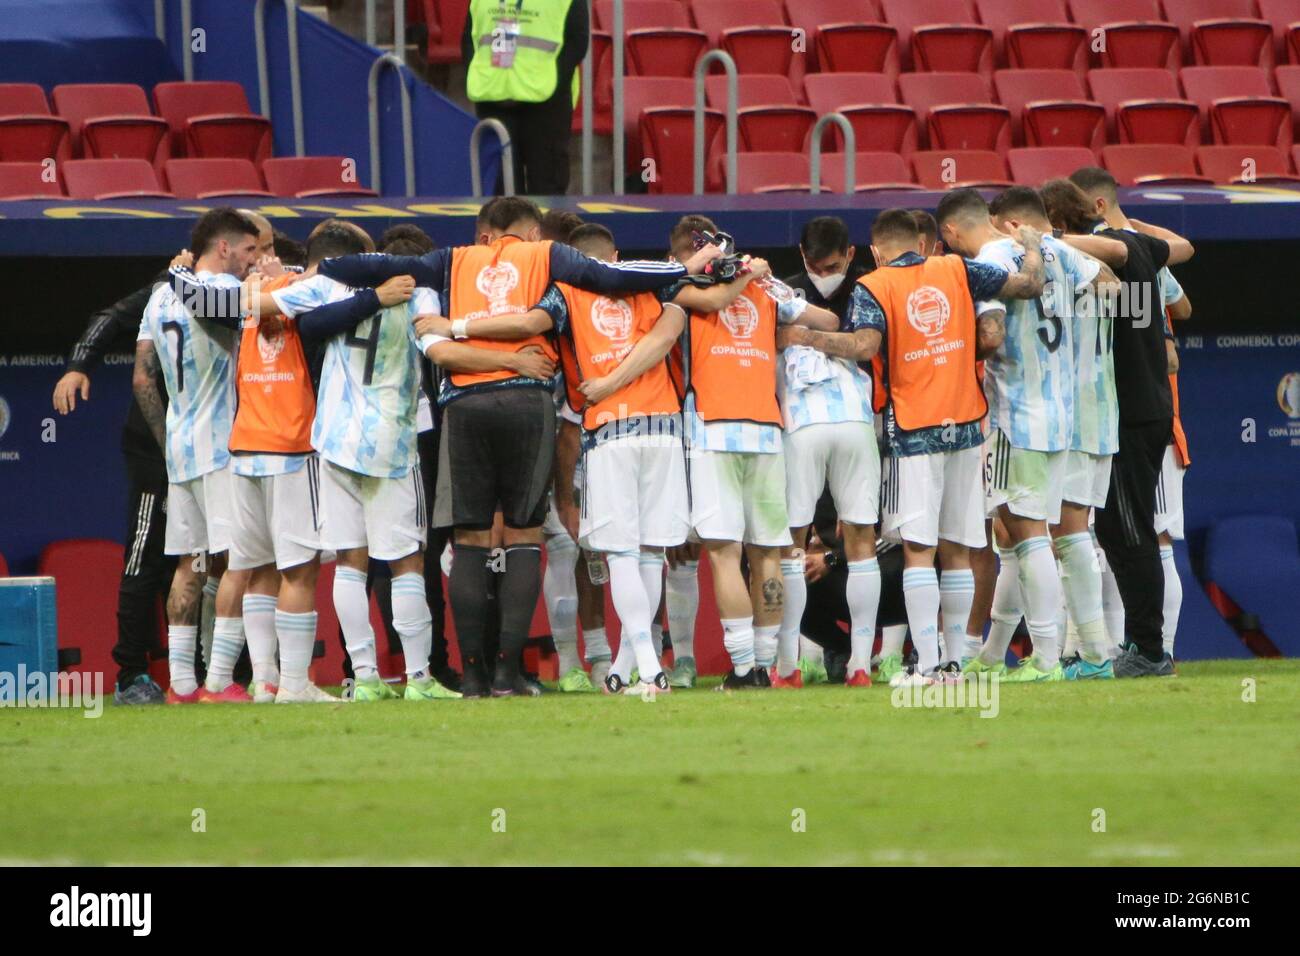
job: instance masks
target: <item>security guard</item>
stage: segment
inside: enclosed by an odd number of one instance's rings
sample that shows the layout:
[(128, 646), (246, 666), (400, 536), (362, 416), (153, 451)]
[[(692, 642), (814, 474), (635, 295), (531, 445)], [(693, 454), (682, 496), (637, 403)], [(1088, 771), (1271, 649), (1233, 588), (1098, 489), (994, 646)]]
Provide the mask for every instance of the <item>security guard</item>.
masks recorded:
[(494, 117), (504, 123), (512, 139), (517, 191), (531, 195), (563, 195), (569, 182), (569, 149), (571, 118), (579, 87), (575, 71), (588, 50), (589, 20), (586, 0), (471, 0), (462, 41), (463, 60), (468, 64), (467, 93), (480, 118)]

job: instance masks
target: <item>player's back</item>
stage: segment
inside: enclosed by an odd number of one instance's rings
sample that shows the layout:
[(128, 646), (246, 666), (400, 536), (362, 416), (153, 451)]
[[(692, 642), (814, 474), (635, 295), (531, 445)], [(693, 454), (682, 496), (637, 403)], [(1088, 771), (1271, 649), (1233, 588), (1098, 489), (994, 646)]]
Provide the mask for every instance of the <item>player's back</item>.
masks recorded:
[(1075, 392), (1072, 448), (1092, 454), (1112, 454), (1118, 450), (1118, 404), (1115, 381), (1113, 342), (1115, 308), (1113, 303), (1100, 296), (1088, 296), (1076, 300), (1073, 328)]

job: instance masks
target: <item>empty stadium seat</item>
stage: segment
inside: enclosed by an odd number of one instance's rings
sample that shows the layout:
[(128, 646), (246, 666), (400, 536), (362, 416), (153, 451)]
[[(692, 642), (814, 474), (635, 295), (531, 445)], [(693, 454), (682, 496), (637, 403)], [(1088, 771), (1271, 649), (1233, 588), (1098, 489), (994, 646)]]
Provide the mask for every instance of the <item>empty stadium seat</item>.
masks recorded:
[(1290, 104), (1274, 94), (1267, 74), (1260, 67), (1240, 66), (1210, 67), (1185, 67), (1180, 73), (1180, 79), (1187, 98), (1198, 105), (1214, 143), (1237, 145), (1244, 144), (1275, 145), (1285, 149), (1291, 144), (1292, 126)]
[[(590, 38), (590, 54), (593, 72), (592, 119), (593, 131), (598, 135), (610, 135), (612, 131), (612, 107), (613, 93), (612, 62), (610, 57), (611, 39), (608, 33), (592, 31)], [(583, 128), (581, 93), (575, 102), (571, 130), (580, 133)], [(625, 73), (631, 65), (625, 64)]]
[(995, 73), (994, 80), (998, 101), (1010, 110), (1013, 139), (1028, 146), (1084, 146), (1095, 150), (1105, 142), (1105, 111), (1099, 103), (1089, 101), (1081, 76), (1070, 70), (1000, 70)]
[(159, 115), (165, 119), (172, 134), (173, 153), (194, 158), (240, 158), (260, 163), (272, 155), (272, 128), (269, 120), (252, 112), (242, 85), (232, 82), (203, 81), (199, 82), (167, 82), (157, 84), (154, 89), (154, 102)]
[[(737, 107), (742, 108), (762, 106), (774, 106), (797, 105), (798, 101), (787, 76), (774, 74), (737, 75)], [(727, 76), (706, 76), (706, 104), (712, 108), (725, 109), (727, 101)]]
[(1035, 148), (1016, 148), (1008, 151), (1006, 158), (1011, 177), (1016, 183), (1033, 186), (1038, 186), (1050, 179), (1065, 178), (1079, 168), (1098, 165), (1096, 155), (1092, 150), (1079, 147), (1039, 147)]
[(994, 65), (993, 32), (989, 27), (979, 24), (971, 0), (881, 0), (885, 21), (898, 29), (904, 68), (920, 71), (963, 71), (991, 73)]
[(1193, 147), (1201, 142), (1201, 121), (1198, 106), (1183, 97), (1173, 73), (1157, 68), (1115, 68), (1089, 71), (1088, 79), (1093, 99), (1101, 103), (1106, 110), (1109, 141), (1121, 143), (1173, 143)]
[(639, 148), (640, 140), (638, 132), (640, 115), (645, 110), (652, 107), (672, 107), (691, 108), (694, 103), (694, 81), (679, 77), (627, 77), (624, 81), (624, 122), (626, 142), (626, 157), (628, 168), (634, 168), (642, 158)]
[(1259, 65), (1271, 68), (1274, 62), (1273, 33), (1271, 23), (1258, 17), (1254, 0), (1163, 0), (1164, 17), (1179, 27), (1185, 62), (1203, 65)]
[[(644, 76), (692, 77), (697, 62), (708, 46), (707, 38), (702, 31), (684, 28), (635, 29), (625, 36), (626, 72)], [(608, 73), (612, 77), (612, 53), (605, 53), (604, 59)]]
[(1010, 111), (1006, 107), (996, 103), (988, 80), (979, 73), (949, 72), (900, 74), (899, 87), (903, 101), (915, 111), (918, 120), (926, 131), (929, 149), (991, 150), (1003, 152), (1011, 145)]
[[(811, 108), (820, 116), (830, 112), (840, 112), (848, 119), (855, 132), (855, 152), (872, 152), (877, 151), (909, 153), (918, 146), (918, 123), (916, 114), (910, 107), (899, 104), (893, 78), (885, 74), (822, 73), (805, 75), (803, 83), (805, 95)], [(830, 127), (822, 145), (827, 150), (842, 150), (838, 128)]]
[(0, 162), (0, 200), (12, 201), (28, 199), (63, 198), (64, 194), (56, 176), (51, 178), (46, 175), (47, 165), (40, 162)]
[(306, 198), (336, 195), (341, 196), (376, 196), (375, 191), (344, 179), (345, 171), (352, 168), (351, 161), (341, 157), (282, 157), (265, 160), (261, 168), (267, 187), (273, 195)]
[(1270, 24), (1274, 39), (1274, 55), (1276, 63), (1296, 62), (1295, 56), (1288, 44), (1288, 36), (1292, 24), (1300, 23), (1300, 0), (1258, 0), (1258, 7), (1262, 18)]
[(149, 161), (159, 170), (170, 152), (166, 121), (152, 115), (144, 90), (135, 84), (63, 84), (53, 88), (52, 97), (56, 112), (68, 121), (72, 137), (73, 152), (86, 158), (119, 159), (139, 158)]
[(1293, 121), (1293, 134), (1297, 123), (1300, 123), (1300, 65), (1284, 65), (1276, 68), (1274, 78), (1280, 95), (1289, 102), (1292, 111)]
[(741, 109), (738, 113), (738, 149), (746, 151), (776, 152), (801, 150), (805, 148), (807, 137), (819, 116), (810, 108), (796, 105), (781, 106), (760, 106)]
[[(854, 153), (854, 170), (855, 192), (865, 192), (895, 190), (919, 190), (923, 188), (916, 183), (911, 169), (906, 160), (897, 153), (864, 151)], [(843, 192), (845, 183), (844, 157), (842, 153), (822, 153), (822, 183), (834, 192)]]
[(43, 88), (33, 83), (0, 83), (0, 162), (39, 162), (49, 158), (60, 160), (67, 159), (71, 152), (71, 141), (69, 124), (65, 118), (52, 116)]
[(927, 189), (940, 190), (964, 186), (1007, 186), (1012, 185), (1003, 157), (998, 152), (979, 150), (914, 151), (910, 159), (917, 182)]
[[(686, 7), (677, 0), (623, 0), (623, 30), (663, 28), (690, 28), (691, 22)], [(596, 0), (594, 7), (594, 27), (607, 32), (614, 31), (614, 0)]]
[(1120, 185), (1147, 185), (1155, 183), (1211, 184), (1212, 180), (1197, 173), (1193, 152), (1187, 147), (1169, 144), (1124, 144), (1105, 146), (1102, 151), (1103, 165), (1115, 178)]
[(462, 61), (461, 38), (468, 12), (469, 0), (422, 0), (425, 21), (429, 31), (425, 55), (428, 64), (454, 64)]
[(1196, 160), (1200, 172), (1220, 184), (1300, 182), (1300, 177), (1292, 173), (1287, 155), (1276, 147), (1256, 146), (1209, 145), (1199, 147), (1196, 152)]
[[(779, 0), (692, 0), (690, 8), (696, 27), (705, 33), (711, 47), (721, 46), (723, 31), (743, 27), (779, 27), (786, 24), (785, 15)], [(788, 40), (790, 36), (788, 28), (786, 34)]]
[(794, 53), (791, 30), (788, 26), (747, 26), (723, 30), (721, 36), (721, 48), (731, 55), (739, 73), (789, 75), (794, 61)]
[(153, 165), (144, 159), (84, 159), (67, 161), (60, 165), (68, 196), (75, 199), (103, 200), (121, 198), (174, 198), (171, 194), (161, 189)]
[[(737, 192), (744, 194), (774, 191), (798, 191), (807, 192), (809, 188), (809, 160), (806, 153), (790, 151), (770, 152), (763, 151), (737, 154)], [(711, 188), (720, 189), (724, 187), (725, 181), (720, 174)]]
[(1300, 554), (1294, 522), (1288, 517), (1265, 515), (1244, 515), (1218, 520), (1211, 525), (1206, 539), (1205, 554), (1205, 575), (1246, 612), (1259, 618), (1259, 628), (1285, 656), (1300, 655), (1300, 619), (1295, 612), (1295, 595), (1300, 592)]
[(804, 39), (812, 68), (824, 71), (881, 72), (896, 74), (899, 70), (898, 38), (896, 28), (884, 22), (877, 0), (786, 0), (785, 9), (787, 20), (791, 25), (804, 31)]
[(169, 189), (180, 199), (204, 199), (233, 196), (273, 196), (266, 188), (257, 169), (249, 160), (224, 158), (168, 159), (164, 169)]
[(1074, 21), (1088, 30), (1090, 47), (1094, 45), (1093, 30), (1104, 28), (1102, 48), (1093, 56), (1093, 63), (1102, 67), (1121, 68), (1156, 67), (1176, 70), (1181, 62), (1181, 43), (1177, 27), (1164, 21), (1156, 0), (1069, 0)]
[(37, 575), (55, 577), (59, 645), (61, 650), (75, 648), (80, 651), (80, 662), (69, 666), (66, 670), (88, 674), (99, 673), (105, 674), (105, 685), (112, 685), (117, 669), (111, 654), (117, 638), (116, 610), (118, 589), (124, 564), (123, 546), (119, 543), (101, 539), (73, 539), (50, 543), (39, 556)]
[(1021, 69), (1072, 69), (1080, 72), (1086, 69), (1088, 48), (1084, 28), (1070, 22), (1065, 0), (976, 0), (980, 22), (992, 29), (996, 61), (1000, 65)]
[[(651, 193), (690, 193), (694, 191), (694, 109), (675, 107), (654, 107), (644, 110), (640, 115), (638, 125), (642, 156), (654, 161), (655, 175), (648, 184)], [(705, 110), (704, 142), (706, 146), (714, 141), (723, 128), (724, 116), (720, 110)]]

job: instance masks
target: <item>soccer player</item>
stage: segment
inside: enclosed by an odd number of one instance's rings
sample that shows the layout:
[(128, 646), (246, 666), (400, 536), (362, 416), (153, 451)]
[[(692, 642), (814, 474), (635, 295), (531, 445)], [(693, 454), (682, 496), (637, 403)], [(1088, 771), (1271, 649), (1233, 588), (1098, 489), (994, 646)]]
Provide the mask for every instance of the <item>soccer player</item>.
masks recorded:
[(1160, 272), (1162, 300), (1166, 313), (1166, 343), (1173, 414), (1172, 438), (1165, 451), (1157, 487), (1155, 525), (1158, 534), (1165, 586), (1162, 635), (1164, 652), (1172, 657), (1182, 600), (1183, 591), (1173, 553), (1173, 541), (1184, 539), (1183, 524), (1183, 476), (1190, 463), (1187, 442), (1180, 415), (1177, 376), (1179, 361), (1171, 321), (1186, 321), (1192, 315), (1192, 305), (1178, 282), (1167, 267)]
[[(883, 376), (888, 399), (883, 412), (886, 455), (882, 496), (884, 536), (904, 542), (904, 595), (910, 632), (918, 657), (916, 668), (896, 675), (891, 684), (920, 685), (957, 679), (940, 670), (938, 616), (941, 604), (948, 625), (964, 633), (973, 592), (968, 550), (985, 544), (980, 471), (981, 420), (988, 408), (976, 376), (976, 360), (996, 351), (1003, 339), (1003, 313), (992, 310), (976, 318), (975, 302), (998, 298), (1033, 298), (1043, 291), (1043, 266), (1035, 230), (1021, 229), (1027, 252), (1021, 270), (1013, 275), (1000, 266), (972, 261), (959, 255), (923, 257), (923, 240), (913, 216), (904, 209), (882, 211), (872, 226), (872, 250), (879, 268), (860, 279), (853, 298), (852, 327), (876, 330), (882, 336)], [(967, 210), (965, 190), (946, 195), (938, 214), (940, 229), (957, 208), (948, 198), (955, 195)], [(934, 568), (937, 552), (944, 569), (943, 591)], [(961, 214), (978, 219), (974, 209)]]
[[(157, 286), (146, 307), (139, 330), (133, 384), (142, 412), (166, 454), (169, 483), (164, 551), (179, 558), (167, 604), (170, 682), (167, 703), (252, 700), (243, 688), (233, 682), (233, 669), (244, 644), (240, 605), (248, 573), (224, 570), (224, 554), (230, 546), (232, 515), (229, 442), (235, 405), (233, 366), (234, 333), (218, 325), (191, 318), (172, 285)], [(257, 228), (234, 208), (222, 207), (202, 215), (194, 226), (190, 243), (197, 277), (220, 287), (237, 287), (255, 260)], [(194, 670), (200, 593), (205, 573), (219, 580), (213, 646), (204, 688), (199, 689)], [(165, 412), (155, 382), (160, 365), (168, 397)]]

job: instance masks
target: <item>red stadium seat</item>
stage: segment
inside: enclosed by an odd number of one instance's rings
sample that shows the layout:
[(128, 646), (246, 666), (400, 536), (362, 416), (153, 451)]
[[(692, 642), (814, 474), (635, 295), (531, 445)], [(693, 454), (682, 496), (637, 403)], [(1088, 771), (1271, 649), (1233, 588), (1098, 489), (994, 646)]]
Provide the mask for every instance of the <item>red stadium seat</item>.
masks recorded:
[[(643, 76), (693, 77), (696, 63), (707, 47), (706, 35), (698, 30), (682, 28), (635, 29), (626, 35), (626, 72)], [(607, 64), (605, 72), (612, 77), (612, 53), (605, 53)]]
[[(611, 48), (610, 34), (593, 31), (591, 35), (590, 55), (592, 59), (593, 81), (592, 107), (593, 111), (593, 131), (598, 135), (610, 135), (612, 131), (612, 106), (613, 92)], [(581, 94), (575, 104), (571, 129), (575, 132), (582, 131), (582, 113)], [(625, 70), (631, 67), (627, 64)]]
[(1093, 150), (1079, 147), (1040, 147), (1036, 148), (1021, 148), (1009, 150), (1006, 157), (1011, 178), (1017, 183), (1036, 187), (1050, 179), (1067, 177), (1077, 169), (1098, 164)]
[(117, 637), (116, 607), (118, 591), (124, 564), (123, 546), (118, 542), (99, 539), (73, 539), (54, 542), (45, 547), (38, 560), (37, 575), (54, 577), (56, 581), (56, 605), (60, 649), (77, 648), (80, 652), (80, 662), (66, 669), (72, 672), (105, 674), (105, 683), (110, 685), (118, 671), (111, 654)]
[[(690, 193), (694, 191), (694, 109), (675, 107), (654, 107), (642, 111), (639, 120), (640, 141), (643, 157), (654, 161), (655, 174), (648, 184), (650, 193)], [(704, 114), (705, 121), (704, 142), (709, 145), (723, 129), (724, 114), (716, 110), (706, 110)]]
[(154, 101), (158, 112), (167, 122), (172, 134), (174, 153), (195, 158), (243, 158), (258, 164), (272, 155), (272, 128), (269, 120), (252, 113), (242, 85), (232, 82), (167, 82), (157, 84), (154, 89)]
[(1105, 142), (1105, 112), (1101, 104), (1089, 101), (1081, 76), (1071, 70), (1000, 70), (995, 73), (994, 82), (999, 102), (1010, 109), (1013, 139), (1028, 146), (1084, 146), (1095, 150)]
[(167, 136), (168, 127), (164, 120), (152, 115), (144, 90), (135, 84), (63, 84), (53, 88), (52, 97), (56, 112), (68, 121), (72, 136), (73, 152), (86, 158), (117, 159), (144, 159), (159, 169), (170, 153), (170, 142)]
[(1102, 151), (1103, 165), (1116, 179), (1119, 184), (1125, 186), (1159, 184), (1211, 184), (1212, 180), (1197, 173), (1193, 152), (1186, 147), (1166, 144), (1126, 144), (1105, 146)]
[(265, 187), (257, 168), (248, 160), (221, 158), (199, 158), (195, 159), (171, 159), (165, 165), (165, 175), (170, 189), (179, 199), (204, 199), (233, 196), (274, 196)]
[(0, 161), (15, 162), (40, 162), (51, 157), (60, 162), (71, 154), (71, 141), (69, 125), (66, 119), (52, 115), (43, 89), (35, 83), (2, 83), (0, 87)]
[(1200, 172), (1220, 184), (1300, 182), (1300, 177), (1292, 174), (1287, 155), (1275, 147), (1255, 146), (1212, 145), (1199, 147), (1196, 152), (1196, 161)]
[(842, 105), (857, 104), (898, 104), (899, 100), (895, 78), (885, 73), (822, 73), (806, 75), (802, 81), (806, 101), (820, 115), (836, 110)]
[[(425, 55), (427, 64), (449, 64), (460, 63), (462, 59), (461, 38), (468, 12), (469, 0), (421, 0), (429, 33)], [(413, 22), (409, 16), (407, 22)]]
[(1101, 38), (1105, 45), (1093, 58), (1094, 64), (1104, 67), (1124, 68), (1155, 67), (1177, 69), (1181, 62), (1181, 47), (1178, 29), (1165, 21), (1155, 0), (1069, 0), (1074, 21), (1088, 30), (1090, 48), (1096, 44), (1095, 30), (1105, 28)]
[(745, 151), (773, 152), (796, 151), (804, 149), (809, 134), (818, 117), (812, 109), (802, 105), (752, 107), (741, 109), (738, 115), (738, 149)]
[[(737, 109), (761, 106), (798, 106), (798, 100), (787, 77), (783, 75), (769, 74), (745, 74), (737, 76)], [(706, 102), (709, 107), (725, 110), (727, 101), (727, 76), (706, 76)]]
[(1110, 141), (1121, 143), (1173, 143), (1193, 147), (1201, 141), (1200, 113), (1195, 103), (1183, 98), (1174, 75), (1166, 70), (1153, 68), (1117, 69), (1093, 69), (1088, 75), (1092, 98), (1102, 104), (1107, 114)]
[[(856, 152), (854, 156), (854, 168), (855, 192), (867, 192), (897, 190), (919, 190), (923, 188), (915, 183), (911, 168), (905, 159), (896, 153), (876, 152)], [(833, 192), (844, 192), (844, 157), (842, 153), (831, 152), (822, 154), (822, 183)]]
[(1087, 63), (1086, 33), (1081, 26), (1070, 23), (1065, 0), (977, 0), (980, 22), (992, 29), (996, 63), (1019, 69), (1062, 69), (1085, 70)]
[(353, 168), (351, 161), (341, 157), (282, 157), (265, 160), (261, 168), (268, 189), (276, 196), (289, 196), (300, 198), (331, 196), (377, 196), (376, 192), (344, 178), (346, 171)]
[[(772, 27), (782, 26), (787, 22), (779, 0), (692, 0), (690, 7), (692, 16), (697, 28), (705, 32), (712, 47), (721, 46), (723, 31), (731, 29), (753, 26)], [(788, 39), (791, 33), (787, 30), (786, 35)]]
[(791, 30), (788, 26), (747, 26), (723, 30), (721, 36), (721, 47), (733, 57), (738, 73), (789, 75), (794, 59), (794, 54)]
[[(686, 7), (677, 0), (624, 0), (623, 30), (666, 28), (689, 28), (691, 23)], [(607, 32), (614, 31), (614, 0), (596, 0), (594, 7), (594, 28)]]
[(53, 168), (41, 162), (0, 162), (0, 200), (12, 201), (27, 199), (63, 198), (64, 194), (56, 176), (50, 178), (46, 170)]
[(1270, 23), (1274, 39), (1274, 54), (1276, 63), (1296, 62), (1293, 52), (1289, 49), (1287, 40), (1291, 25), (1300, 23), (1300, 0), (1258, 0), (1258, 6), (1261, 18)]
[(1290, 103), (1293, 116), (1293, 132), (1296, 123), (1300, 121), (1300, 65), (1284, 65), (1276, 68), (1274, 75), (1279, 94)]
[(992, 29), (979, 24), (971, 0), (882, 0), (882, 8), (886, 22), (897, 28), (902, 46), (902, 61), (905, 68), (921, 71), (965, 71), (991, 73), (994, 65)]
[(1290, 145), (1292, 133), (1291, 108), (1286, 100), (1274, 95), (1267, 74), (1259, 67), (1240, 66), (1208, 67), (1187, 67), (1180, 71), (1181, 82), (1188, 99), (1196, 103), (1205, 118), (1214, 143), (1236, 145), (1274, 145), (1284, 149)]
[(624, 101), (625, 157), (628, 169), (635, 169), (643, 157), (640, 152), (639, 122), (642, 111), (654, 107), (675, 107), (690, 109), (694, 103), (694, 81), (678, 77), (627, 77), (624, 82)]
[(1272, 26), (1267, 20), (1259, 18), (1254, 0), (1163, 0), (1164, 18), (1179, 27), (1185, 62), (1201, 65), (1259, 65), (1271, 68), (1274, 62)]
[(932, 72), (899, 75), (899, 87), (903, 101), (913, 108), (919, 121), (926, 130), (930, 149), (990, 150), (1004, 152), (1011, 144), (1010, 110), (995, 102), (989, 81), (979, 73)]
[(823, 70), (842, 72), (881, 72), (895, 75), (899, 72), (898, 38), (896, 29), (888, 24), (870, 23), (828, 23), (816, 29), (814, 46), (816, 62)]
[(174, 198), (171, 193), (161, 190), (153, 165), (143, 159), (85, 159), (70, 160), (60, 165), (69, 198), (103, 200), (121, 198)]
[[(743, 194), (779, 191), (792, 191), (805, 192), (809, 190), (809, 160), (806, 153), (794, 151), (769, 152), (763, 151), (737, 154), (737, 192)], [(716, 174), (711, 176), (710, 189), (719, 191), (725, 188), (724, 156), (719, 155), (711, 165), (711, 169), (716, 166)]]
[(919, 151), (912, 154), (910, 158), (916, 180), (927, 189), (940, 190), (964, 186), (993, 186), (1002, 187), (1012, 185), (1005, 163), (1001, 155), (995, 152), (979, 150), (940, 150), (936, 151)]
[[(918, 132), (917, 116), (911, 108), (898, 104), (894, 79), (887, 74), (869, 73), (823, 73), (806, 75), (803, 82), (805, 95), (812, 109), (819, 115), (837, 111), (844, 114), (854, 129), (856, 138), (855, 152), (882, 151), (908, 153), (917, 148)], [(843, 149), (838, 128), (832, 126), (823, 142), (823, 149)]]

